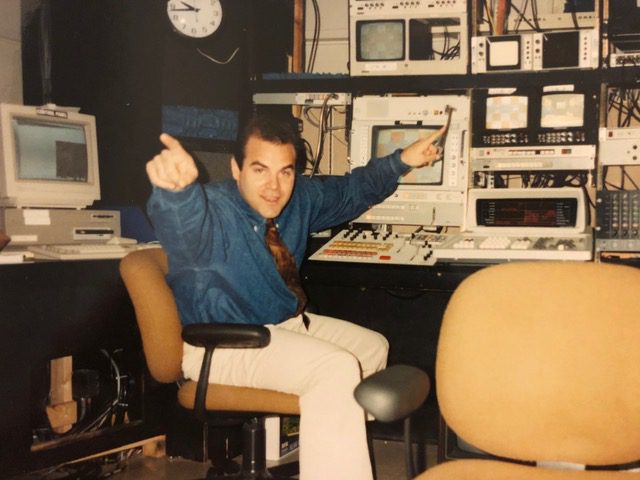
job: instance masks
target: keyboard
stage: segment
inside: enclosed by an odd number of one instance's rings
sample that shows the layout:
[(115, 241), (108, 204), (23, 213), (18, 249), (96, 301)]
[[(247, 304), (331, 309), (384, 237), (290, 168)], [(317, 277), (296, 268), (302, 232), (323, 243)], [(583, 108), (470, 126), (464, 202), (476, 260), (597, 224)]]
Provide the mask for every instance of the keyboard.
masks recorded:
[(488, 262), (499, 262), (515, 260), (568, 260), (587, 261), (592, 259), (592, 237), (589, 233), (560, 236), (545, 236), (494, 234), (487, 234), (464, 233), (456, 235), (452, 235), (449, 241), (443, 243), (436, 248), (434, 253), (439, 262), (473, 261)]
[(29, 251), (33, 252), (36, 258), (67, 260), (100, 259), (118, 259), (141, 247), (136, 244), (50, 244), (48, 245), (33, 245), (28, 247)]

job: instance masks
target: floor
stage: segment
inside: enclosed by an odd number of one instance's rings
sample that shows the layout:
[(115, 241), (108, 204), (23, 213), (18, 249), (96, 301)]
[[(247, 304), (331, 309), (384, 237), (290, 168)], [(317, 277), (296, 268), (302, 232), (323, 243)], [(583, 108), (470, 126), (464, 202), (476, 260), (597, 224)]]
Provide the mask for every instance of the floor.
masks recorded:
[[(200, 478), (206, 473), (207, 464), (180, 459), (160, 458), (156, 459), (139, 456), (130, 460), (126, 469), (121, 472), (110, 477), (114, 480), (147, 480), (155, 479), (188, 480)], [(403, 480), (407, 479), (405, 471), (403, 443), (392, 441), (374, 440), (374, 451), (376, 466), (377, 480)], [(436, 446), (426, 446), (427, 466), (435, 464)]]
[[(102, 478), (108, 478), (112, 480), (192, 480), (204, 478), (208, 467), (206, 463), (199, 462), (178, 458), (172, 458), (164, 456), (157, 457), (143, 456), (141, 449), (136, 449), (125, 452), (121, 452), (111, 465), (103, 459), (90, 462), (83, 465), (70, 465), (60, 468), (14, 478), (13, 480), (92, 480)], [(407, 479), (404, 461), (403, 442), (379, 440), (374, 440), (374, 450), (377, 480), (403, 480)], [(428, 467), (435, 464), (437, 449), (435, 445), (427, 445), (420, 454), (426, 461)]]

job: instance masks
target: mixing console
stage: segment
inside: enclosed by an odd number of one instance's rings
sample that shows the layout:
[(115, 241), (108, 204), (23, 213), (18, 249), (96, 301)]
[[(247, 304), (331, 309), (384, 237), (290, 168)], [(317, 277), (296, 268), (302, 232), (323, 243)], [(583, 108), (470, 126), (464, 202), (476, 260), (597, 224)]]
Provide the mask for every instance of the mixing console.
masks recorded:
[(443, 241), (444, 236), (428, 233), (420, 233), (406, 234), (356, 229), (348, 229), (340, 232), (310, 257), (311, 260), (342, 262), (416, 265), (429, 266), (435, 264), (434, 247)]

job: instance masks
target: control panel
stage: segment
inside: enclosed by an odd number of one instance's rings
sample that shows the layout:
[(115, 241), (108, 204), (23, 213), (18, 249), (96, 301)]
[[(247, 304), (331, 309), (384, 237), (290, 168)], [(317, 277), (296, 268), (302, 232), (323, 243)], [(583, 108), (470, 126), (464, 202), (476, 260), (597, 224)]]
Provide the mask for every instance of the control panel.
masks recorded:
[(596, 193), (596, 251), (617, 251), (621, 252), (640, 251), (640, 190), (603, 190)]
[(444, 240), (446, 236), (429, 233), (393, 233), (389, 231), (377, 231), (365, 229), (355, 228), (342, 230), (310, 257), (310, 260), (341, 262), (412, 265), (429, 266), (435, 264), (434, 248)]

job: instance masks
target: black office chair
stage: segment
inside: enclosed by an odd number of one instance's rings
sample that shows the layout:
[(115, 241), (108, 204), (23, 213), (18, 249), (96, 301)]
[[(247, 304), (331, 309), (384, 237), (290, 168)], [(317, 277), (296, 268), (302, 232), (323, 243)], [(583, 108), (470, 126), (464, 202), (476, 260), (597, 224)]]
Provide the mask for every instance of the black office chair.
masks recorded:
[[(177, 399), (180, 406), (190, 412), (206, 425), (220, 426), (243, 425), (243, 441), (242, 464), (239, 471), (230, 477), (225, 465), (213, 465), (206, 476), (208, 480), (219, 478), (252, 480), (284, 478), (297, 472), (288, 465), (266, 469), (264, 417), (268, 414), (299, 415), (299, 403), (296, 395), (261, 389), (213, 384), (208, 383), (212, 355), (215, 348), (260, 348), (269, 344), (270, 331), (264, 326), (240, 324), (206, 324), (192, 325), (182, 328), (173, 294), (165, 279), (168, 268), (167, 256), (160, 247), (135, 251), (123, 258), (120, 265), (121, 274), (132, 301), (141, 335), (147, 365), (153, 378), (162, 383), (180, 382)], [(198, 382), (183, 381), (181, 366), (183, 350), (183, 340), (191, 344), (205, 348), (203, 364)]]

